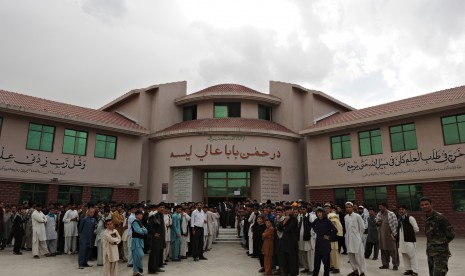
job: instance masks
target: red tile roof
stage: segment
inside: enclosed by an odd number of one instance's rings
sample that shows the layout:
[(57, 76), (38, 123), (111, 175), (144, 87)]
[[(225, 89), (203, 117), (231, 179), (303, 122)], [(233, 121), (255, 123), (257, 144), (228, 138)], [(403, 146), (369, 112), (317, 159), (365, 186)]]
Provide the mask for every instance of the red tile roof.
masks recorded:
[(465, 99), (465, 86), (459, 86), (461, 87), (452, 88), (435, 92), (401, 100), (353, 111), (343, 113), (339, 113), (324, 119), (307, 128), (309, 129), (313, 129), (337, 124), (346, 123), (381, 115), (386, 115), (388, 114), (411, 109), (424, 107), (426, 108), (430, 105), (448, 102), (460, 99)]
[(194, 129), (198, 131), (217, 129), (231, 128), (235, 129), (254, 130), (254, 129), (261, 130), (274, 131), (287, 133), (296, 135), (296, 133), (292, 131), (281, 125), (271, 121), (255, 119), (237, 118), (213, 118), (211, 119), (204, 119), (187, 121), (175, 124), (156, 133), (160, 133), (173, 132)]
[(219, 92), (235, 92), (233, 93), (242, 92), (247, 93), (266, 94), (244, 86), (236, 84), (218, 84), (220, 85), (215, 85), (190, 94), (188, 95), (201, 94), (205, 94)]
[(111, 125), (122, 128), (131, 129), (137, 131), (145, 131), (145, 128), (117, 114), (68, 104), (53, 101), (8, 91), (0, 90), (0, 104), (2, 104), (22, 108), (26, 110), (49, 113), (51, 117), (58, 116), (66, 116), (66, 119), (73, 120), (79, 120), (90, 121), (99, 124)]

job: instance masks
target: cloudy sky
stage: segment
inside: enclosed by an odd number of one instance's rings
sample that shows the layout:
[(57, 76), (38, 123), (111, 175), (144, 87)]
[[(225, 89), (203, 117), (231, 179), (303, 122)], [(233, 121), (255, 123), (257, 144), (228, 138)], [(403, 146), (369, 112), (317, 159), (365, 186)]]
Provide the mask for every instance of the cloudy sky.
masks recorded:
[(267, 93), (270, 80), (295, 83), (305, 87), (322, 91), (355, 107), (360, 108), (465, 84), (465, 1), (455, 0), (366, 0), (346, 1), (236, 0), (232, 1), (212, 0), (161, 1), (157, 0), (0, 0), (0, 89), (7, 90), (88, 107), (97, 108), (132, 89), (146, 87), (154, 84), (186, 80), (189, 93), (220, 83), (237, 83)]

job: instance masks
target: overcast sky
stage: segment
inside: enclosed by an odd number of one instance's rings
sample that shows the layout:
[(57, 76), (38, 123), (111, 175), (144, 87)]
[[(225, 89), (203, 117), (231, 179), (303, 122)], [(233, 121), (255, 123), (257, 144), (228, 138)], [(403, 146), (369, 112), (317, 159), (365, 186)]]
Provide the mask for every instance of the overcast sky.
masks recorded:
[(98, 108), (130, 90), (155, 84), (187, 80), (188, 94), (219, 83), (236, 83), (267, 93), (270, 80), (294, 83), (324, 92), (357, 108), (365, 107), (465, 84), (465, 0), (401, 0), (331, 1), (237, 0), (231, 1), (211, 0), (160, 1), (156, 0), (40, 0), (0, 0), (0, 89), (12, 91), (87, 107)]

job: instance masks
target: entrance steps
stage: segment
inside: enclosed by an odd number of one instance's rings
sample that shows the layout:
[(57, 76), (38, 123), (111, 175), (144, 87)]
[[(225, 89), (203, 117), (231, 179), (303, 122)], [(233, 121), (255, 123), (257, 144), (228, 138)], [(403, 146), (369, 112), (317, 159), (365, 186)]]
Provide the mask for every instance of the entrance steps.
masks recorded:
[(217, 243), (236, 243), (240, 244), (241, 240), (241, 238), (237, 237), (237, 229), (233, 228), (224, 228), (220, 227), (219, 230), (219, 234), (217, 239), (216, 240)]

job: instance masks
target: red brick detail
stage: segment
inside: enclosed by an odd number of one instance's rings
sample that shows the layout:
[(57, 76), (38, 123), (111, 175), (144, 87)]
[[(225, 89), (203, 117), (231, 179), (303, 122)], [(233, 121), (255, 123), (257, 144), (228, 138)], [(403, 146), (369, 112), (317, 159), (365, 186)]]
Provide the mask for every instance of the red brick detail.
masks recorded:
[(139, 190), (135, 189), (118, 188), (114, 188), (113, 190), (112, 201), (120, 203), (135, 203), (139, 202)]
[(83, 203), (87, 203), (90, 202), (91, 196), (91, 187), (87, 186), (85, 186), (83, 187), (82, 196), (82, 201)]
[(397, 203), (396, 190), (396, 186), (390, 185), (392, 186), (387, 186), (387, 197), (388, 197), (387, 201), (388, 209), (392, 210), (395, 206), (397, 209)]
[(327, 202), (333, 202), (335, 201), (334, 194), (334, 189), (313, 189), (309, 190), (309, 201), (312, 202), (324, 203)]
[(20, 202), (20, 183), (6, 182), (0, 182), (0, 202), (4, 202), (6, 204), (19, 204)]
[(364, 195), (363, 188), (361, 187), (355, 187), (355, 201), (356, 201), (355, 203), (359, 205), (359, 204), (364, 202)]
[(47, 202), (50, 203), (55, 203), (57, 202), (58, 194), (57, 196), (58, 190), (58, 185), (50, 184), (48, 186), (48, 193)]

